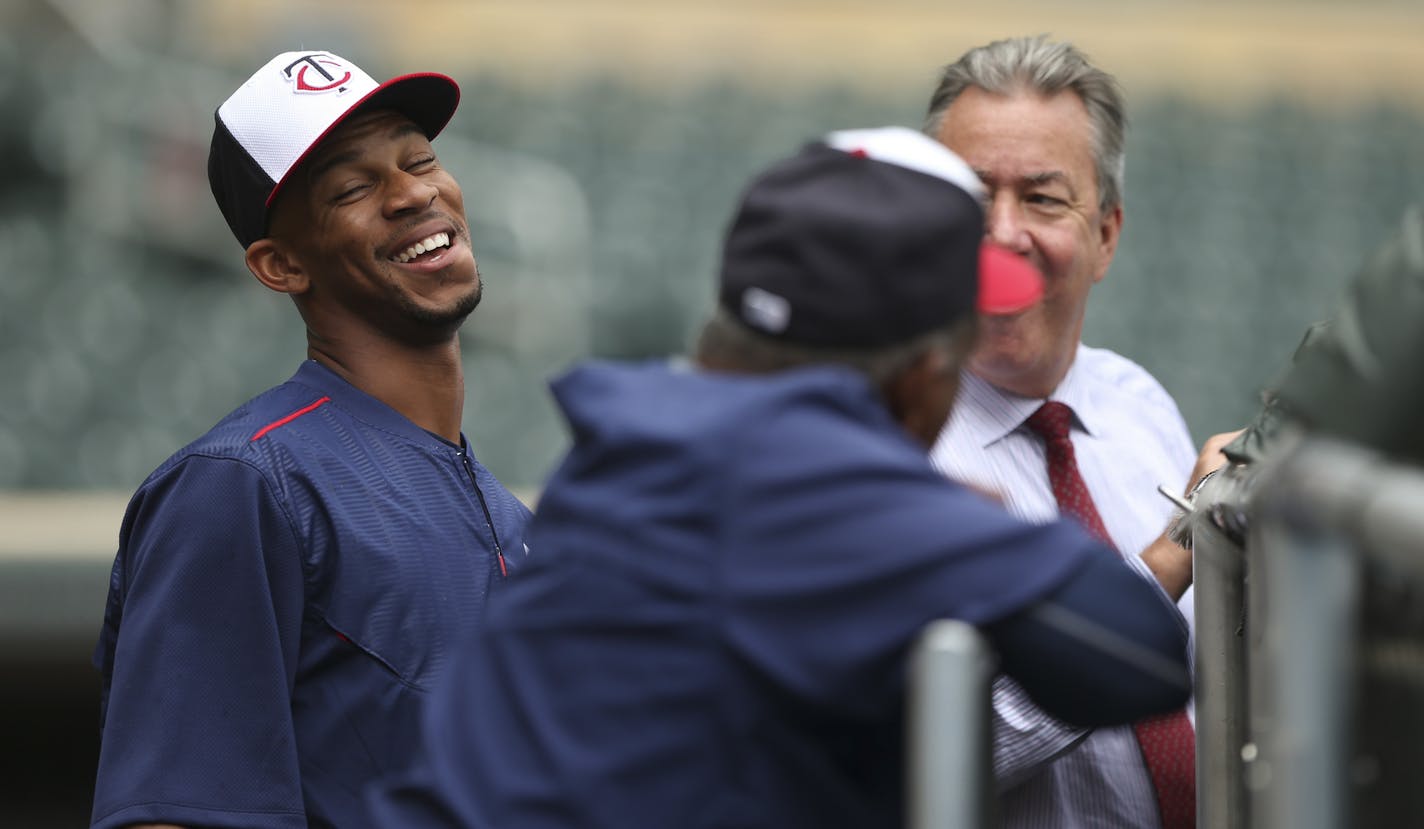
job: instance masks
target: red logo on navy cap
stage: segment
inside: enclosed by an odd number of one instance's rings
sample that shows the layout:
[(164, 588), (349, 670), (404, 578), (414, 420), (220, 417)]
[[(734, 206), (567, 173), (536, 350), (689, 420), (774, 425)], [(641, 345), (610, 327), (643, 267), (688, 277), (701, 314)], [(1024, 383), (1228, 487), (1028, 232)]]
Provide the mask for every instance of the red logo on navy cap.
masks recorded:
[(300, 58), (287, 66), (283, 71), (288, 80), (294, 84), (295, 91), (304, 93), (345, 92), (352, 75), (341, 63), (324, 54), (314, 53)]

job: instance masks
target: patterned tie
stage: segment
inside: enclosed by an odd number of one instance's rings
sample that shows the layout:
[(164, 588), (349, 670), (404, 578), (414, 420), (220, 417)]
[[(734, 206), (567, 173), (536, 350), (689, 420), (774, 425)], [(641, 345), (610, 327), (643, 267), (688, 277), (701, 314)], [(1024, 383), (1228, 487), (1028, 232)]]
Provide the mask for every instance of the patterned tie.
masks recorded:
[[(1164, 829), (1193, 829), (1195, 822), (1194, 732), (1184, 709), (1150, 718), (1134, 723), (1134, 730), (1155, 790)], [(1027, 426), (1044, 439), (1047, 452), (1049, 481), (1061, 513), (1074, 516), (1094, 535), (1109, 545), (1113, 543), (1078, 469), (1070, 436), (1073, 412), (1066, 404), (1055, 401), (1045, 403), (1025, 421)]]

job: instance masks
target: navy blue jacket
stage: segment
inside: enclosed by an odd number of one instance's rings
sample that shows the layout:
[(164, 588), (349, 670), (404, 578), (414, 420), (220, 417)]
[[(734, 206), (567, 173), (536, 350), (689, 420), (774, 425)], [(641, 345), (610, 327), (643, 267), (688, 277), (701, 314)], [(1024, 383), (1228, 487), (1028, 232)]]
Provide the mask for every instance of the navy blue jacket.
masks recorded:
[(524, 559), (523, 532), (529, 511), (465, 450), (426, 431), (310, 360), (290, 380), (250, 401), (158, 468), (134, 494), (123, 523), (96, 660), (103, 676), (102, 743), (93, 814), (95, 828), (147, 822), (220, 827), (362, 827), (371, 825), (361, 793), (365, 785), (411, 763), (420, 745), (417, 710), (457, 644), (476, 626), (489, 595)]
[[(1031, 526), (938, 474), (858, 374), (829, 367), (745, 377), (650, 365), (590, 364), (561, 379), (554, 388), (574, 435), (574, 447), (547, 485), (529, 530), (530, 558), (522, 575), (491, 601), (486, 624), (459, 655), (426, 714), (427, 762), (375, 799), (383, 825), (408, 827), (695, 829), (702, 827), (900, 827), (907, 650), (928, 622), (949, 616), (987, 627), (994, 639), (1021, 650), (1039, 621), (1028, 611), (1090, 572), (1080, 610), (1096, 620), (1103, 588), (1136, 615), (1135, 643), (1177, 670), (1175, 682), (1140, 682), (1115, 691), (1129, 669), (1107, 657), (1030, 688), (1053, 711), (1058, 683), (1081, 710), (1120, 722), (1182, 703), (1186, 698), (1185, 637), (1168, 601), (1071, 522)], [(1115, 714), (1080, 705), (1100, 691)]]

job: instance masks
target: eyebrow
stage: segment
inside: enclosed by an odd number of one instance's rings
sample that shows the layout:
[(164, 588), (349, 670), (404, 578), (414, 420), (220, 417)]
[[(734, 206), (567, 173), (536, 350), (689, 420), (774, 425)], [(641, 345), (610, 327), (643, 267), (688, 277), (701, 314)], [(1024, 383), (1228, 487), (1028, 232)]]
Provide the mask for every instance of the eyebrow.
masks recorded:
[[(1067, 189), (1070, 194), (1076, 197), (1076, 192), (1068, 176), (1063, 171), (1051, 170), (1018, 177), (1014, 180), (1014, 184), (1018, 186), (1037, 187), (1052, 183), (1060, 183)], [(992, 188), (994, 180), (989, 171), (984, 169), (974, 169), (974, 173), (986, 187)]]
[[(331, 170), (344, 164), (351, 163), (359, 159), (360, 154), (354, 150), (345, 150), (314, 159), (308, 169), (307, 178), (308, 183), (314, 183)], [(393, 140), (404, 138), (412, 134), (424, 135), (424, 131), (416, 124), (408, 120), (402, 120), (390, 128), (386, 133), (387, 138)]]
[[(1033, 185), (1039, 185), (1057, 181), (1067, 181), (1067, 175), (1060, 171), (1053, 170), (1017, 177), (1016, 182)], [(974, 168), (973, 172), (982, 181), (988, 182), (994, 179), (989, 170), (981, 168)]]
[(1066, 174), (1060, 171), (1048, 171), (1023, 177), (1019, 180), (1027, 184), (1034, 185), (1039, 185), (1056, 182), (1069, 183)]

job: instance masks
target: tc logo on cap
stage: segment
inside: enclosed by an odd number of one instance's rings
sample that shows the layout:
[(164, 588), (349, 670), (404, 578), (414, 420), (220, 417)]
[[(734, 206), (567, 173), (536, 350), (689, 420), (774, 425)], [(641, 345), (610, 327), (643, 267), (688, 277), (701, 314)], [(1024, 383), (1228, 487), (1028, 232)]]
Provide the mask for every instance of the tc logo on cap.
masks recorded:
[(266, 234), (269, 209), (291, 171), (346, 118), (364, 107), (392, 109), (408, 117), (429, 139), (437, 135), (451, 119), (459, 99), (459, 88), (451, 78), (433, 72), (402, 75), (380, 84), (353, 62), (326, 51), (301, 50), (281, 53), (270, 59), (218, 107), (209, 158), (209, 177), (215, 198), (239, 243), (245, 248)]
[(283, 70), (283, 74), (294, 86), (295, 91), (301, 93), (321, 93), (335, 91), (338, 95), (348, 90), (346, 85), (352, 78), (352, 74), (342, 63), (323, 53), (313, 53), (301, 57), (286, 66)]

